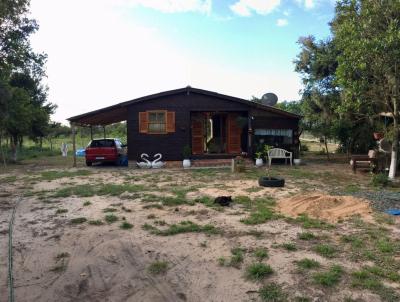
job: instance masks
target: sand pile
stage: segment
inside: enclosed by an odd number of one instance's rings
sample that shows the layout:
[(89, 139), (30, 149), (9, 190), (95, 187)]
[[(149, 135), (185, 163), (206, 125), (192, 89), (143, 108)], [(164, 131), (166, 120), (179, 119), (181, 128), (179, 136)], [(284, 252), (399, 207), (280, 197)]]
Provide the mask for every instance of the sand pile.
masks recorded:
[(292, 217), (296, 217), (300, 214), (307, 213), (310, 217), (317, 218), (331, 222), (336, 222), (341, 219), (345, 219), (355, 215), (359, 215), (366, 220), (372, 220), (372, 210), (368, 203), (365, 200), (349, 196), (333, 196), (320, 193), (313, 193), (315, 194), (296, 195), (289, 198), (283, 199), (278, 202), (278, 208), (282, 213)]

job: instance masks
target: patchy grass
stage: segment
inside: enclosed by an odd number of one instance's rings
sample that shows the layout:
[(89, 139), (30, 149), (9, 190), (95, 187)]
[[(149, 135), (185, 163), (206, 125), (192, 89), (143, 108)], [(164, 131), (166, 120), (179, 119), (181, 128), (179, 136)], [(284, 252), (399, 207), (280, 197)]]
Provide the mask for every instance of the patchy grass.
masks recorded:
[(334, 227), (335, 226), (324, 221), (312, 218), (305, 214), (300, 214), (295, 220), (295, 222), (302, 224), (303, 227), (307, 229), (311, 228), (320, 229), (333, 229)]
[(92, 204), (90, 201), (85, 201), (83, 204), (83, 206), (88, 206)]
[(306, 241), (315, 239), (317, 238), (313, 233), (309, 232), (303, 232), (298, 234), (298, 238), (301, 240), (306, 240)]
[(118, 210), (115, 208), (106, 208), (104, 209), (103, 210), (104, 213), (116, 212)]
[(57, 209), (55, 214), (58, 214), (56, 215), (66, 213), (68, 212), (68, 209)]
[(162, 205), (158, 203), (155, 203), (153, 204), (144, 205), (143, 208), (144, 209), (153, 209), (151, 208), (159, 209), (163, 209), (163, 205)]
[(261, 263), (254, 263), (249, 265), (246, 269), (246, 273), (245, 275), (247, 279), (255, 281), (260, 281), (270, 275), (274, 272), (272, 268), (269, 265)]
[(74, 218), (70, 220), (70, 223), (73, 224), (81, 224), (86, 222), (88, 220), (84, 217), (77, 217), (79, 218)]
[(330, 287), (331, 287), (339, 283), (344, 272), (342, 267), (338, 265), (332, 265), (328, 271), (324, 272), (315, 273), (313, 276), (313, 279), (315, 283), (323, 286)]
[(378, 276), (372, 272), (369, 267), (365, 267), (359, 271), (356, 271), (351, 274), (352, 280), (352, 286), (357, 288), (366, 289), (371, 291), (377, 294), (381, 297), (382, 301), (387, 301), (394, 302), (400, 300), (400, 295), (393, 290), (393, 289), (386, 286), (380, 281)]
[(175, 224), (170, 225), (167, 229), (159, 229), (149, 224), (145, 224), (141, 227), (145, 230), (149, 231), (153, 234), (163, 236), (168, 236), (175, 235), (183, 233), (199, 233), (212, 234), (216, 234), (220, 232), (217, 228), (212, 225), (207, 224), (202, 226), (197, 224), (190, 221), (182, 221), (181, 223)]
[(104, 223), (103, 221), (99, 220), (90, 220), (89, 219), (88, 224), (93, 225), (100, 226), (98, 225), (103, 225)]
[(268, 251), (267, 249), (262, 247), (259, 247), (255, 249), (253, 253), (254, 257), (256, 257), (259, 261), (263, 261), (261, 260), (268, 258)]
[(233, 248), (231, 251), (232, 256), (231, 257), (228, 265), (236, 268), (240, 268), (240, 267), (243, 262), (244, 258), (244, 254), (245, 250), (244, 249), (240, 247), (235, 247), (237, 248)]
[(105, 216), (105, 221), (110, 224), (115, 222), (118, 221), (118, 217), (116, 215), (112, 214), (109, 214)]
[(125, 221), (121, 223), (120, 228), (120, 229), (129, 230), (127, 229), (132, 229), (133, 227), (133, 225)]
[(312, 259), (305, 258), (295, 262), (300, 269), (304, 270), (315, 269), (320, 267), (320, 263), (317, 261), (313, 259)]
[(319, 244), (314, 247), (314, 251), (318, 254), (326, 258), (333, 258), (335, 257), (337, 253), (337, 249), (333, 246), (328, 244)]
[(153, 274), (154, 275), (164, 274), (168, 271), (169, 267), (168, 262), (164, 261), (155, 261), (149, 265), (147, 269), (149, 273)]
[(88, 170), (83, 170), (71, 171), (65, 170), (61, 171), (57, 170), (48, 170), (50, 171), (45, 171), (41, 172), (39, 180), (50, 181), (58, 179), (67, 177), (68, 178), (72, 178), (78, 176), (87, 176), (92, 174), (92, 171)]
[(145, 191), (146, 189), (143, 185), (119, 184), (105, 184), (93, 185), (88, 184), (84, 185), (79, 185), (62, 188), (57, 190), (53, 193), (52, 197), (59, 197), (57, 198), (73, 196), (82, 197), (89, 197), (97, 195), (100, 196), (108, 195), (109, 196), (118, 196), (126, 192), (130, 193), (139, 192)]
[(282, 286), (276, 283), (272, 283), (265, 285), (261, 288), (260, 287), (259, 294), (262, 302), (284, 302), (288, 301), (288, 294), (283, 291)]
[(284, 243), (280, 245), (282, 246), (281, 247), (287, 250), (288, 251), (296, 251), (297, 249), (297, 247), (295, 243)]

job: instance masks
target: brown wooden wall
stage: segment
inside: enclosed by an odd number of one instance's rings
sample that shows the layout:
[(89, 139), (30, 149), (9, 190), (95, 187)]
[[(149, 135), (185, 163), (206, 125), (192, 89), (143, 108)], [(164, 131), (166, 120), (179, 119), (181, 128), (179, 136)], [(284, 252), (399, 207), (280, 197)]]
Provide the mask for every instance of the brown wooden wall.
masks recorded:
[[(127, 128), (128, 152), (128, 156), (130, 160), (138, 160), (141, 153), (147, 153), (151, 157), (157, 153), (163, 153), (163, 160), (182, 160), (182, 150), (185, 145), (191, 145), (190, 112), (201, 111), (241, 112), (246, 113), (250, 108), (245, 104), (230, 101), (210, 96), (203, 95), (192, 92), (188, 94), (186, 92), (181, 94), (161, 97), (157, 99), (149, 100), (130, 105), (128, 109)], [(147, 134), (139, 133), (139, 112), (149, 111), (147, 110), (165, 110), (175, 112), (175, 132), (166, 134)]]

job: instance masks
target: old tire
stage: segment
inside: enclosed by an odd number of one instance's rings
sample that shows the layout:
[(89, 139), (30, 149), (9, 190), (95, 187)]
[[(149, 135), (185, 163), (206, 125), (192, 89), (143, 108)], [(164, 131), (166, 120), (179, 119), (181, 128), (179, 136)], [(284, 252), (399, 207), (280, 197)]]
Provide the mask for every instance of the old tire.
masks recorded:
[(263, 176), (259, 178), (259, 185), (265, 187), (284, 187), (285, 181), (283, 178), (275, 178), (271, 177)]
[(92, 166), (92, 162), (86, 161), (86, 166)]

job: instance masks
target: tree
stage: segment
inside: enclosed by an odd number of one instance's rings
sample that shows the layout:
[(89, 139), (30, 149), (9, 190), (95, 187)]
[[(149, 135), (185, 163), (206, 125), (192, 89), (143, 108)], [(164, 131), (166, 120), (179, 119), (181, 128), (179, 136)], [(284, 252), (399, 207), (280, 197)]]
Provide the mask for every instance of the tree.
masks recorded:
[(29, 37), (39, 28), (35, 20), (28, 18), (29, 10), (29, 0), (0, 0), (0, 109), (1, 113), (0, 132), (0, 138), (4, 136), (9, 136), (13, 147), (13, 160), (16, 160), (16, 145), (22, 145), (22, 136), (27, 135), (34, 139), (40, 139), (44, 136), (49, 120), (50, 114), (54, 112), (55, 108), (53, 104), (47, 102), (47, 88), (41, 84), (42, 79), (45, 75), (44, 65), (46, 60), (46, 55), (36, 53), (31, 49)]
[(343, 94), (342, 111), (352, 111), (362, 115), (372, 116), (382, 111), (391, 113), (393, 120), (393, 130), (391, 158), (389, 177), (394, 178), (396, 174), (396, 169), (398, 156), (399, 138), (400, 97), (399, 93), (400, 69), (400, 1), (354, 0), (342, 0), (337, 3), (335, 19), (332, 24), (332, 29), (334, 36), (335, 44), (339, 51), (338, 58), (338, 65), (336, 74), (339, 85), (343, 88)]

